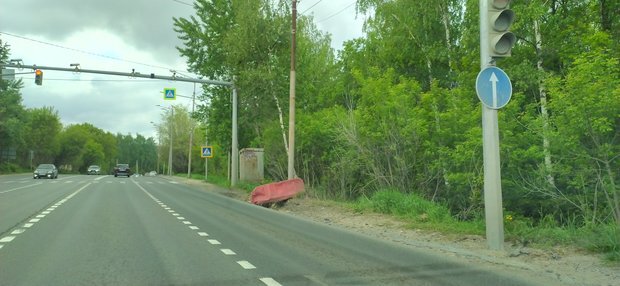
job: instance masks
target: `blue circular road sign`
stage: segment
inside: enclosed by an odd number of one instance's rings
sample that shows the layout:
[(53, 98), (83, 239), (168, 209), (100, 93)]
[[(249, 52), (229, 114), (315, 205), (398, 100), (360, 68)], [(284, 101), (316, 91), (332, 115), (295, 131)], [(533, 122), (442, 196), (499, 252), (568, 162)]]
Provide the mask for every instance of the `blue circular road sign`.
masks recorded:
[(476, 91), (479, 98), (484, 105), (492, 109), (499, 109), (505, 106), (510, 100), (512, 93), (512, 86), (509, 78), (505, 72), (499, 68), (495, 67), (487, 67), (478, 74), (476, 82)]

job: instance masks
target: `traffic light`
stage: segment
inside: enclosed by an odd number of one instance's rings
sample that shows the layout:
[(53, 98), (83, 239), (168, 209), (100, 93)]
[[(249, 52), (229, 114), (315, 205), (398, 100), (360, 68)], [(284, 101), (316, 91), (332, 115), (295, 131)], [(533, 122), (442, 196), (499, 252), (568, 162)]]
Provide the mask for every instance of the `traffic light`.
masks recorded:
[(35, 71), (35, 84), (38, 85), (42, 85), (43, 72), (39, 69), (38, 69), (36, 70)]
[(515, 13), (509, 9), (510, 0), (488, 0), (488, 32), (489, 50), (490, 56), (494, 58), (499, 57), (509, 57), (511, 54), (511, 50), (516, 41), (516, 36), (508, 30), (514, 21)]

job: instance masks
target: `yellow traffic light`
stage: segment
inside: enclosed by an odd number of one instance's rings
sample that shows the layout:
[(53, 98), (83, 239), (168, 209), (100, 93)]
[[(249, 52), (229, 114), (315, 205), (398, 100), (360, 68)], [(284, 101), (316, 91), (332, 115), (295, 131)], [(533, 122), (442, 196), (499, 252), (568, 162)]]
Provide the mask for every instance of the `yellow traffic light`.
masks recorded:
[(38, 69), (36, 70), (35, 71), (35, 84), (40, 85), (42, 85), (43, 72), (39, 69)]

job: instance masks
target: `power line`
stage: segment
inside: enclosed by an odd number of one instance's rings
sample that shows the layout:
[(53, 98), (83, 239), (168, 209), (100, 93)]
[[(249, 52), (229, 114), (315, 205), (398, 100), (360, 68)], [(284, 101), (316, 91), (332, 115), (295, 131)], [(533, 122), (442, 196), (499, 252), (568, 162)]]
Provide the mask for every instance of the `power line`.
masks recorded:
[(193, 5), (183, 1), (177, 0), (172, 0), (172, 1), (182, 4), (193, 7)]
[[(91, 52), (83, 50), (73, 48), (60, 45), (39, 40), (26, 37), (5, 32), (0, 32), (0, 34), (22, 39), (34, 42), (51, 46), (72, 51), (81, 53), (95, 56), (114, 60), (119, 61), (130, 63), (156, 68), (170, 70), (172, 69), (170, 67), (166, 67), (148, 64), (143, 63), (135, 61), (128, 60), (105, 55)], [(189, 71), (184, 71), (187, 72)]]
[(337, 12), (331, 15), (316, 22), (317, 23), (319, 23), (327, 20), (330, 19), (335, 16), (341, 13), (350, 7), (357, 2), (355, 1), (353, 1), (345, 7)]
[(315, 6), (321, 2), (323, 1), (321, 0), (318, 1), (312, 5), (310, 7), (306, 9), (302, 12), (299, 14), (303, 14), (314, 7)]

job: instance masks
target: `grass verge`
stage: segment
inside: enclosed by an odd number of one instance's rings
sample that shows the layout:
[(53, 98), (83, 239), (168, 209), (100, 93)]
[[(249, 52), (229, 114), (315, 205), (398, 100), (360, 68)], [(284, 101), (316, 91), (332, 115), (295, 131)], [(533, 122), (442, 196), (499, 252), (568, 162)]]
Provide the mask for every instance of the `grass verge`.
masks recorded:
[[(615, 224), (601, 224), (582, 226), (576, 226), (575, 222), (565, 225), (559, 225), (549, 216), (534, 224), (531, 220), (511, 214), (507, 214), (504, 220), (505, 231), (507, 240), (536, 245), (544, 248), (558, 245), (573, 246), (593, 252), (603, 254), (606, 260), (616, 263), (620, 262), (620, 229)], [(449, 234), (465, 234), (484, 235), (485, 229), (484, 217), (479, 217), (469, 221), (462, 221), (454, 218), (447, 207), (424, 199), (415, 194), (404, 194), (395, 190), (383, 190), (375, 193), (370, 197), (363, 197), (351, 204), (353, 210), (359, 212), (369, 211), (391, 215), (403, 220), (412, 227), (429, 230), (438, 231)]]

